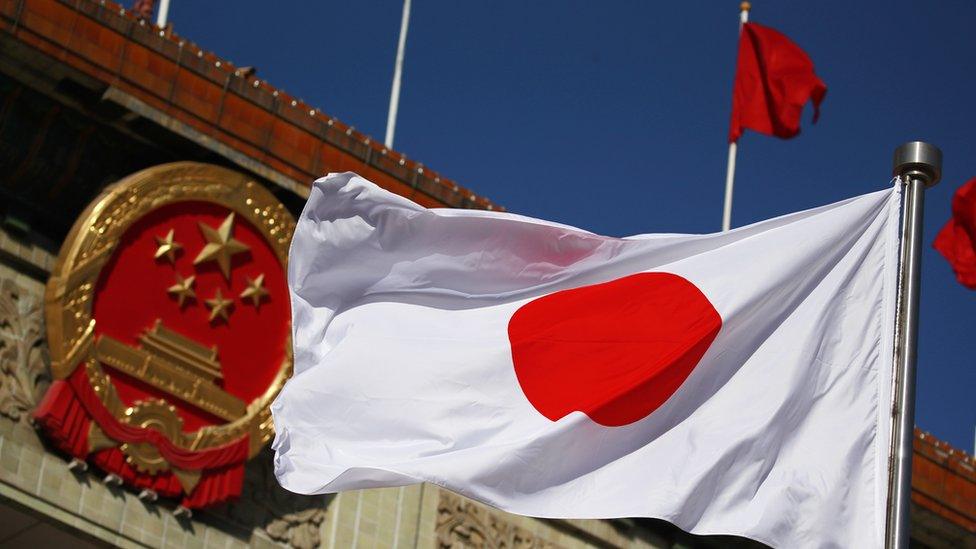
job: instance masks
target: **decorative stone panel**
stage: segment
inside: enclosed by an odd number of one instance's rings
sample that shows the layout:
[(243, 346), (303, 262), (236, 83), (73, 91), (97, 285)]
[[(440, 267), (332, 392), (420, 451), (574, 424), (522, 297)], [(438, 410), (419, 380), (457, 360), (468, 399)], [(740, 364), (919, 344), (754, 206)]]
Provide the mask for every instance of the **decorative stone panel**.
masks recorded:
[(9, 279), (0, 279), (0, 414), (16, 421), (28, 421), (29, 414), (45, 391), (50, 382), (49, 361), (44, 335), (43, 311), (40, 298), (27, 292)]
[(441, 490), (436, 527), (437, 545), (439, 549), (483, 548), (490, 549), (556, 549), (560, 546), (542, 539), (531, 532), (508, 522), (499, 514), (483, 506), (445, 490)]

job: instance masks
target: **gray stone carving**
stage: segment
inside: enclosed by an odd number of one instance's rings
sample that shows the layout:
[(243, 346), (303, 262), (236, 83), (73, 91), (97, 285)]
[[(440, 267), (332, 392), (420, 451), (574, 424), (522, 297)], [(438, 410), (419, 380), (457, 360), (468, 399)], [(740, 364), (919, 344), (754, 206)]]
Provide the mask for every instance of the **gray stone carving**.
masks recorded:
[(507, 522), (504, 518), (486, 508), (443, 489), (440, 496), (436, 529), (436, 544), (439, 549), (466, 549), (470, 548), (501, 549), (558, 549), (559, 546), (540, 538), (531, 532)]
[(44, 335), (43, 308), (40, 298), (22, 289), (10, 279), (0, 279), (0, 414), (16, 421), (27, 421), (30, 412), (40, 400), (50, 383), (49, 356)]

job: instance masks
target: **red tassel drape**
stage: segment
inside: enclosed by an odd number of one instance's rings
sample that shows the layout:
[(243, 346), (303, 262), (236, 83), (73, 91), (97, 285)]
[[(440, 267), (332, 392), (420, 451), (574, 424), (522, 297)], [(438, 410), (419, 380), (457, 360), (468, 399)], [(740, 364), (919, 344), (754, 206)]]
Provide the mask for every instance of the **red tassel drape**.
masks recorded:
[(201, 472), (201, 476), (191, 493), (185, 495), (181, 504), (190, 508), (205, 507), (233, 499), (240, 496), (248, 450), (248, 437), (244, 436), (222, 446), (196, 451), (178, 447), (156, 430), (128, 425), (117, 420), (98, 398), (83, 367), (79, 367), (65, 380), (55, 381), (34, 413), (35, 421), (46, 430), (55, 446), (74, 457), (90, 460), (105, 471), (119, 475), (126, 483), (137, 489), (150, 489), (166, 497), (177, 497), (184, 493), (182, 486), (171, 470), (152, 475), (140, 472), (126, 462), (124, 454), (117, 448), (99, 450), (89, 456), (88, 437), (91, 421), (95, 422), (107, 436), (121, 443), (149, 443), (156, 447), (171, 466), (186, 470)]

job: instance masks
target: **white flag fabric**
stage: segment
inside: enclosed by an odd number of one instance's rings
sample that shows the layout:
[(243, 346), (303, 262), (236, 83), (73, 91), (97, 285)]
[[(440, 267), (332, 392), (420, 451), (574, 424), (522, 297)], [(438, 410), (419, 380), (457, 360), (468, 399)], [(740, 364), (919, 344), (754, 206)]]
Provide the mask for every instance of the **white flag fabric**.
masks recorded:
[(316, 180), (295, 232), (287, 270), (292, 300), (295, 372), (273, 404), (275, 473), (284, 488), (306, 494), (430, 482), (512, 513), (551, 518), (655, 517), (694, 533), (742, 535), (776, 547), (881, 547), (884, 533), (900, 198), (897, 187), (722, 233), (703, 235), (657, 234), (614, 239), (563, 225), (506, 213), (424, 208), (348, 172)]

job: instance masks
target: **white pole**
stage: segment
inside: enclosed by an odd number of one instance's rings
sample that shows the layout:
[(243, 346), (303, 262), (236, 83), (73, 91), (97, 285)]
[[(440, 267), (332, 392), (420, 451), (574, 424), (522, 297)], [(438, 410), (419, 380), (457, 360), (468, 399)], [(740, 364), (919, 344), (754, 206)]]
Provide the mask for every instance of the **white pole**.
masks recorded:
[[(731, 227), (731, 214), (734, 182), (735, 164), (737, 152), (737, 143), (732, 141), (729, 145), (725, 194), (722, 225), (722, 231), (728, 231)], [(742, 2), (740, 5), (740, 22), (739, 29), (741, 34), (742, 27), (748, 20), (748, 16), (751, 6), (749, 2)]]
[(727, 170), (722, 226), (722, 231), (728, 231), (731, 227), (731, 213), (733, 192), (735, 165), (737, 150), (737, 142), (730, 142), (728, 151)]
[(392, 148), (393, 144), (397, 114), (400, 91), (402, 70), (406, 38), (408, 29), (411, 0), (404, 0), (402, 18), (392, 86), (388, 116), (386, 134), (384, 143), (387, 148)]
[(168, 19), (168, 15), (170, 0), (161, 0), (159, 6), (156, 23), (157, 27), (163, 28), (166, 26)]

